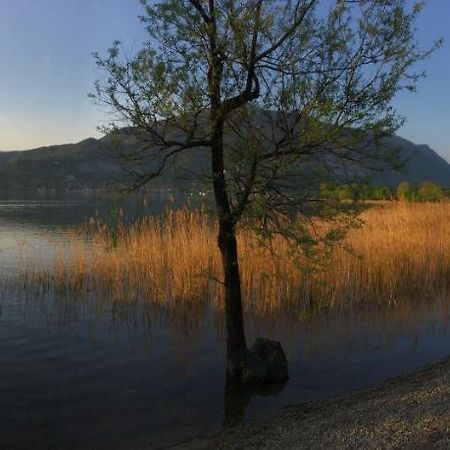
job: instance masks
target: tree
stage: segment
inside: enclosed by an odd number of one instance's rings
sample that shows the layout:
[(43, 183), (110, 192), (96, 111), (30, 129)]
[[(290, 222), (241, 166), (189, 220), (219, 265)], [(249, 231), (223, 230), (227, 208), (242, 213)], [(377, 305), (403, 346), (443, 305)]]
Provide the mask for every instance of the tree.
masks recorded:
[(423, 182), (418, 186), (417, 194), (418, 200), (423, 201), (440, 201), (443, 197), (443, 193), (441, 187), (436, 184), (432, 182)]
[(394, 197), (390, 188), (386, 186), (378, 186), (373, 189), (371, 199), (376, 200), (386, 200), (391, 199)]
[(415, 197), (415, 190), (413, 186), (408, 182), (404, 181), (399, 184), (396, 190), (396, 196), (398, 200), (407, 201), (413, 201)]
[(414, 64), (429, 55), (430, 51), (421, 51), (414, 37), (414, 23), (421, 9), (420, 3), (408, 8), (404, 0), (180, 0), (142, 1), (145, 12), (141, 18), (150, 39), (137, 54), (125, 58), (120, 43), (116, 42), (104, 58), (96, 55), (97, 66), (106, 74), (97, 84), (93, 96), (117, 115), (108, 132), (128, 125), (126, 132), (135, 136), (135, 149), (122, 154), (132, 176), (129, 190), (140, 189), (157, 176), (182, 166), (190, 158), (202, 158), (209, 163), (209, 180), (215, 201), (218, 226), (218, 245), (222, 256), (227, 338), (227, 374), (238, 381), (246, 369), (248, 354), (244, 326), (236, 233), (239, 226), (250, 226), (265, 240), (276, 232), (293, 241), (293, 248), (311, 254), (314, 248), (333, 243), (342, 233), (333, 231), (321, 236), (311, 229), (315, 219), (335, 221), (345, 206), (328, 205), (320, 195), (320, 183), (332, 174), (343, 175), (360, 170), (379, 169), (393, 164), (392, 154), (383, 144), (383, 138), (392, 134), (403, 121), (389, 103), (400, 90), (414, 90), (420, 75), (412, 71)]
[(342, 201), (345, 200), (354, 200), (356, 196), (357, 190), (353, 187), (347, 184), (343, 184), (345, 185), (338, 186), (336, 190), (337, 199)]

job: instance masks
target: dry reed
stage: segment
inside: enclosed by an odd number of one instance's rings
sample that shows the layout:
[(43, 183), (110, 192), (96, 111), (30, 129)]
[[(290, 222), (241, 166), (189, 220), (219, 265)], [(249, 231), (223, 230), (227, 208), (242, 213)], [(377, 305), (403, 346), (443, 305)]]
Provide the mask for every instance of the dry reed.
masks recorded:
[[(327, 264), (315, 271), (300, 270), (289, 255), (290, 244), (278, 236), (271, 244), (275, 253), (256, 245), (255, 235), (249, 231), (240, 231), (238, 238), (241, 257), (240, 264), (245, 310), (263, 314), (287, 307), (311, 307), (348, 306), (364, 302), (379, 303), (393, 303), (444, 292), (449, 287), (450, 273), (450, 203), (431, 203), (413, 204), (392, 202), (366, 210), (362, 215), (364, 227), (351, 230), (345, 240), (345, 245), (352, 249), (336, 248)], [(25, 285), (40, 284), (62, 291), (81, 293), (82, 289), (98, 291), (123, 300), (139, 298), (172, 306), (206, 300), (221, 308), (221, 266), (216, 241), (216, 228), (203, 211), (178, 210), (166, 213), (162, 218), (149, 217), (129, 227), (120, 227), (113, 233), (106, 227), (94, 221), (82, 233), (84, 238), (88, 238), (90, 245), (80, 245), (79, 233), (67, 239), (67, 252), (47, 269), (31, 270), (29, 266), (24, 272)], [(305, 259), (300, 266), (309, 264)]]

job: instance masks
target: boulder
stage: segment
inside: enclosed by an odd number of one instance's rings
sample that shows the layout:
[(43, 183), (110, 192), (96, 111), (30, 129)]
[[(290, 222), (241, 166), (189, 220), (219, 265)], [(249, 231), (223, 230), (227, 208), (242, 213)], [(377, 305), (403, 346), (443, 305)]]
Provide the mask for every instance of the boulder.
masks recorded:
[(248, 351), (246, 361), (246, 365), (243, 376), (244, 382), (248, 383), (251, 382), (263, 382), (267, 380), (269, 372), (269, 368), (265, 361), (252, 351)]
[(247, 362), (243, 377), (244, 382), (270, 383), (283, 381), (289, 379), (288, 372), (287, 361), (286, 356), (279, 342), (266, 339), (261, 337), (256, 339), (254, 343), (248, 352), (247, 357)]

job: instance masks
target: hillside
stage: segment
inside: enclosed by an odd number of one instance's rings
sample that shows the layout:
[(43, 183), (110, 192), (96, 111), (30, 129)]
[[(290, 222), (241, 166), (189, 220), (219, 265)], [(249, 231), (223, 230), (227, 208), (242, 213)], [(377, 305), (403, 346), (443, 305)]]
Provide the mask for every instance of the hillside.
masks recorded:
[(401, 137), (395, 136), (389, 139), (391, 147), (400, 150), (400, 158), (406, 161), (405, 165), (400, 172), (396, 171), (385, 171), (375, 176), (372, 181), (373, 184), (387, 185), (393, 187), (397, 186), (401, 181), (408, 181), (413, 184), (417, 184), (423, 181), (432, 181), (444, 187), (450, 187), (450, 164), (427, 145), (417, 145)]
[[(0, 190), (16, 191), (21, 190), (58, 190), (103, 189), (116, 184), (126, 176), (120, 160), (114, 156), (114, 147), (118, 144), (107, 137), (99, 139), (90, 138), (75, 144), (59, 145), (23, 151), (0, 152)], [(372, 184), (395, 186), (402, 181), (408, 181), (415, 184), (424, 181), (432, 181), (446, 187), (450, 187), (450, 165), (427, 145), (417, 145), (405, 139), (396, 136), (389, 139), (389, 145), (400, 150), (400, 158), (408, 161), (402, 171), (387, 171), (377, 174), (372, 180)], [(198, 172), (199, 168), (205, 167), (205, 155), (194, 151), (181, 162), (186, 172)], [(160, 179), (153, 185), (157, 189), (164, 189), (174, 187), (175, 177), (170, 175)], [(131, 137), (122, 138), (122, 148), (132, 147), (133, 143)]]
[(70, 190), (103, 188), (109, 183), (118, 180), (122, 174), (120, 163), (110, 156), (101, 141), (91, 138), (75, 144), (59, 145), (24, 151), (0, 152), (0, 190), (32, 190), (41, 189)]

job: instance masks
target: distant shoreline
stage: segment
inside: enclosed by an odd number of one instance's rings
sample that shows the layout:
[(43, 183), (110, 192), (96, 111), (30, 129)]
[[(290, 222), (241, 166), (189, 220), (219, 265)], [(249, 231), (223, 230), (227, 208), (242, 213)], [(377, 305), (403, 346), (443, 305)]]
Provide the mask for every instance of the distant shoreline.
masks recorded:
[[(93, 194), (97, 193), (102, 194), (120, 194), (117, 190), (111, 187), (102, 187), (100, 188), (90, 188), (68, 189), (57, 189), (49, 188), (37, 189), (33, 188), (13, 189), (10, 190), (6, 189), (0, 189), (0, 196), (5, 195), (25, 194), (30, 195), (30, 194), (37, 195), (55, 195), (88, 194)], [(161, 188), (162, 189), (149, 189), (141, 191), (144, 194), (163, 194), (172, 195), (177, 193), (177, 190), (169, 188), (165, 189)]]

